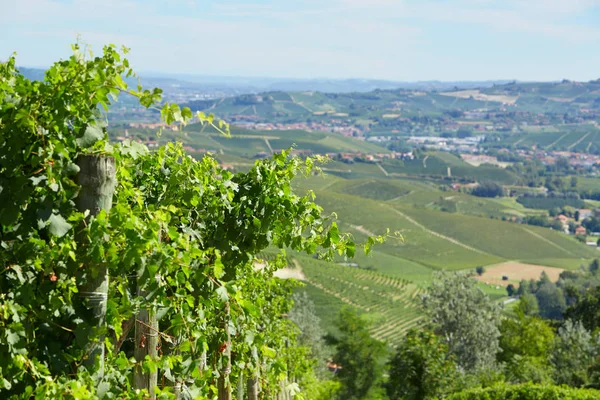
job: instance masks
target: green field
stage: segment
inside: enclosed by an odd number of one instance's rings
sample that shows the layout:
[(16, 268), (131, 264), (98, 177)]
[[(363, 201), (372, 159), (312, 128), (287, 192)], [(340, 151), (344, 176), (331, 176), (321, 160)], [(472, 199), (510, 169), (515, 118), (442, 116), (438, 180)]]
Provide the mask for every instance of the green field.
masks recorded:
[[(583, 245), (571, 236), (544, 228), (500, 221), (491, 217), (544, 213), (543, 210), (526, 209), (513, 198), (487, 199), (441, 189), (438, 183), (409, 178), (364, 176), (376, 170), (369, 164), (362, 164), (361, 174), (355, 179), (344, 179), (341, 174), (301, 178), (296, 182), (299, 192), (312, 188), (317, 196), (316, 201), (328, 212), (335, 211), (341, 231), (350, 233), (356, 241), (363, 242), (369, 235), (385, 233), (385, 228), (401, 233), (403, 240), (389, 238), (384, 244), (378, 245), (369, 256), (359, 253), (353, 261), (358, 267), (329, 266), (312, 259), (298, 258), (310, 282), (304, 289), (316, 303), (317, 311), (328, 329), (340, 307), (349, 305), (373, 317), (376, 325), (381, 325), (386, 318), (392, 321), (373, 334), (394, 344), (409, 325), (401, 325), (418, 317), (418, 308), (399, 309), (387, 299), (355, 290), (356, 285), (366, 286), (366, 277), (355, 271), (405, 280), (415, 287), (426, 288), (431, 280), (432, 271), (441, 269), (454, 270), (474, 269), (478, 265), (492, 265), (511, 260), (566, 269), (577, 269), (598, 255), (596, 249)], [(499, 301), (506, 298), (506, 290), (502, 287), (480, 283), (479, 287), (493, 299)], [(373, 313), (369, 306), (378, 300), (383, 305)], [(449, 207), (454, 206), (453, 212), (441, 212), (440, 207)], [(378, 288), (378, 292), (385, 295), (387, 288)], [(346, 262), (340, 257), (337, 262)]]
[(338, 310), (345, 305), (367, 314), (373, 325), (372, 332), (373, 336), (392, 345), (396, 344), (402, 337), (404, 332), (418, 323), (422, 319), (419, 295), (424, 289), (403, 279), (363, 269), (327, 263), (307, 257), (299, 257), (295, 260), (301, 267), (304, 274), (309, 292), (318, 305), (320, 299), (329, 303), (327, 307), (317, 306), (317, 311), (322, 310), (321, 316), (324, 327), (331, 327)]

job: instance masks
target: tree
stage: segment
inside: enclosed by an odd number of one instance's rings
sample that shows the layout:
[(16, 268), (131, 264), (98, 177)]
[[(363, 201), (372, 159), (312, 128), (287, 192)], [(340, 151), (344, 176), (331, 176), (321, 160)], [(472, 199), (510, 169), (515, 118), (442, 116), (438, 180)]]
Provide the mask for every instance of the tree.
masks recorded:
[(536, 296), (531, 293), (527, 292), (522, 294), (517, 305), (517, 309), (525, 315), (528, 316), (535, 316), (539, 315), (539, 305)]
[(580, 296), (574, 304), (567, 308), (564, 318), (581, 323), (589, 331), (593, 332), (600, 327), (600, 287), (597, 286), (587, 290), (583, 296)]
[(499, 348), (498, 340), (500, 335), (499, 328), (501, 310), (499, 305), (491, 301), (476, 285), (476, 281), (468, 276), (460, 273), (438, 272), (434, 274), (432, 284), (423, 298), (423, 304), (434, 330), (441, 338), (442, 343), (448, 345), (449, 351), (455, 356), (458, 365), (468, 371), (474, 371), (493, 368)]
[(504, 188), (500, 184), (490, 181), (482, 182), (476, 187), (472, 190), (471, 194), (475, 196), (482, 197), (487, 197), (491, 198), (498, 197), (503, 197), (505, 193), (504, 192)]
[(552, 283), (548, 275), (545, 270), (543, 270), (540, 275), (540, 279), (537, 281), (537, 285), (538, 289), (538, 291), (540, 287), (546, 284)]
[(480, 266), (476, 267), (476, 273), (480, 276), (482, 276), (485, 272), (485, 268), (483, 266)]
[(312, 356), (318, 360), (319, 372), (323, 373), (327, 367), (326, 362), (331, 358), (324, 339), (325, 333), (321, 327), (321, 320), (316, 314), (314, 304), (310, 299), (305, 291), (299, 293), (295, 293), (292, 298), (294, 305), (289, 314), (289, 319), (297, 325), (301, 333), (299, 334), (297, 339), (299, 344), (310, 348)]
[[(592, 274), (596, 274), (600, 269), (600, 260), (598, 259), (594, 259), (589, 266), (589, 270)], [(600, 237), (599, 240), (600, 242)]]
[(453, 358), (448, 351), (448, 347), (442, 343), (439, 337), (432, 332), (412, 330), (411, 329), (396, 350), (395, 354), (389, 363), (389, 379), (386, 386), (388, 395), (391, 400), (401, 399), (410, 400), (415, 400), (441, 398), (446, 394), (451, 393), (456, 389), (460, 376)]
[(563, 318), (563, 314), (566, 309), (566, 302), (563, 291), (551, 282), (547, 282), (539, 287), (535, 294), (539, 305), (540, 315), (544, 318), (559, 320)]
[(576, 176), (572, 176), (570, 180), (570, 187), (572, 188), (576, 188), (578, 184), (578, 178)]
[(575, 221), (578, 222), (579, 222), (580, 218), (580, 213), (578, 209), (576, 212), (575, 210), (574, 217)]
[(597, 361), (595, 360), (598, 350), (598, 345), (593, 341), (591, 333), (585, 329), (581, 323), (567, 320), (561, 328), (559, 328), (556, 342), (551, 355), (551, 361), (555, 371), (555, 377), (556, 383), (577, 387), (584, 386), (590, 382), (590, 367), (595, 365)]
[(552, 371), (549, 362), (549, 354), (554, 343), (554, 332), (548, 324), (539, 318), (525, 315), (518, 307), (516, 311), (517, 318), (504, 318), (500, 328), (501, 333), (500, 342), (501, 351), (498, 355), (498, 360), (505, 363), (508, 379), (513, 383), (523, 383), (527, 382), (542, 383), (551, 382)]
[(514, 285), (513, 284), (509, 284), (506, 288), (508, 296), (512, 297), (513, 296), (516, 294), (516, 289)]
[(336, 326), (340, 333), (335, 342), (335, 354), (333, 358), (334, 363), (340, 365), (341, 369), (336, 373), (336, 377), (342, 385), (339, 396), (340, 399), (361, 399), (374, 398), (383, 393), (383, 379), (384, 365), (382, 361), (386, 355), (385, 344), (371, 337), (369, 330), (369, 325), (367, 321), (350, 308), (343, 308), (336, 321)]
[(472, 129), (465, 127), (460, 127), (457, 132), (457, 137), (460, 138), (467, 138), (472, 136), (473, 134), (473, 133)]
[(593, 232), (600, 232), (600, 218), (594, 217), (590, 217), (582, 221), (582, 224), (588, 231)]
[(529, 282), (523, 279), (519, 282), (519, 286), (517, 290), (517, 295), (521, 296), (526, 293), (529, 293)]

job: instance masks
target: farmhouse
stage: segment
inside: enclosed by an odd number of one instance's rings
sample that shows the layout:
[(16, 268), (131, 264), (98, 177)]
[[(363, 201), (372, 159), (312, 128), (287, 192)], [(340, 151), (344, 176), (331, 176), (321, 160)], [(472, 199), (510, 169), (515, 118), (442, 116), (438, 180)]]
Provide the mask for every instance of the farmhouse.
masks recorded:
[(585, 236), (587, 232), (586, 228), (582, 226), (578, 226), (575, 231), (575, 234), (578, 235)]
[(593, 214), (593, 212), (591, 210), (587, 209), (580, 209), (579, 212), (579, 219), (582, 220), (583, 220), (592, 216)]
[(562, 214), (555, 217), (555, 220), (560, 221), (564, 226), (564, 224), (568, 224), (569, 218)]

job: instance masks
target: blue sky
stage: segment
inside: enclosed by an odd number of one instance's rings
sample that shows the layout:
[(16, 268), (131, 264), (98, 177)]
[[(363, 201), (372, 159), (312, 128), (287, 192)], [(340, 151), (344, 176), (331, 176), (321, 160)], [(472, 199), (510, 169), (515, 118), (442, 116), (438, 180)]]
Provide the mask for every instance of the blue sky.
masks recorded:
[(0, 0), (0, 59), (6, 59), (13, 51), (17, 52), (19, 65), (43, 67), (58, 59), (69, 55), (71, 44), (78, 36), (98, 52), (106, 42), (131, 47), (130, 60), (136, 70), (206, 75), (313, 78), (371, 78), (409, 81), (420, 80), (475, 80), (496, 79), (551, 80), (563, 79), (587, 80), (600, 78), (600, 0), (249, 0), (171, 0)]

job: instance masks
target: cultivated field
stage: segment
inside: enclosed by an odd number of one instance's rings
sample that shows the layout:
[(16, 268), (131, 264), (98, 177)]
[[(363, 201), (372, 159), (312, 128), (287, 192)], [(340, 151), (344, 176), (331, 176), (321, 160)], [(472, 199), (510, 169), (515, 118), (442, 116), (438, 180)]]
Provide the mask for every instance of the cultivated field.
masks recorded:
[(320, 297), (325, 294), (327, 298), (332, 298), (336, 301), (331, 302), (326, 314), (321, 315), (323, 327), (331, 329), (332, 320), (340, 309), (334, 306), (350, 306), (358, 311), (366, 314), (372, 323), (372, 332), (373, 336), (392, 345), (397, 344), (407, 330), (416, 325), (422, 318), (419, 295), (423, 292), (422, 288), (406, 280), (358, 268), (327, 263), (306, 257), (299, 257), (292, 262), (300, 265), (305, 276), (305, 281), (310, 288), (309, 293), (320, 292)]
[(478, 90), (462, 90), (464, 91), (448, 92), (443, 92), (438, 94), (442, 95), (467, 99), (472, 98), (476, 100), (483, 101), (501, 102), (502, 103), (513, 104), (517, 101), (518, 97), (517, 96), (497, 95), (491, 95), (482, 93)]
[[(488, 267), (487, 266), (484, 275), (476, 277), (478, 280), (485, 283), (506, 286), (511, 283), (515, 284), (522, 280), (539, 279), (542, 272), (546, 272), (549, 278), (554, 282), (558, 280), (560, 273), (564, 271), (563, 269), (537, 265), (527, 264), (515, 261), (511, 261)], [(504, 276), (508, 277), (508, 280), (502, 280), (503, 275)]]

